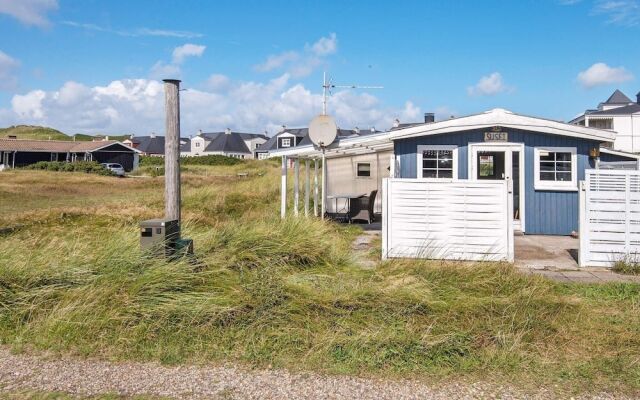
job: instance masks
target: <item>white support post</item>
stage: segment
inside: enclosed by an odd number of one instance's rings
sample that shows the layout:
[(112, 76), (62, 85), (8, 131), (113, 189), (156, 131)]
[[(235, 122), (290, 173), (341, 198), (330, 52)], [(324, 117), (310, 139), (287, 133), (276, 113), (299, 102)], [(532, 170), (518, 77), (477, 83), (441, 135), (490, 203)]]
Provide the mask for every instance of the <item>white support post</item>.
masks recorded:
[(325, 219), (326, 207), (326, 200), (327, 196), (326, 191), (326, 183), (327, 179), (326, 175), (327, 171), (326, 163), (325, 150), (323, 147), (322, 152), (322, 182), (321, 191), (322, 195), (321, 212), (321, 219)]
[(295, 158), (294, 161), (294, 216), (298, 217), (299, 213), (299, 158)]
[(304, 208), (304, 213), (305, 217), (309, 217), (309, 213), (310, 191), (310, 172), (309, 159), (305, 159), (305, 185)]
[(284, 219), (286, 215), (287, 193), (287, 157), (282, 155), (281, 183), (281, 218)]
[(319, 200), (318, 179), (318, 164), (317, 159), (314, 159), (314, 201), (313, 205), (314, 211), (314, 216), (318, 218), (318, 206)]

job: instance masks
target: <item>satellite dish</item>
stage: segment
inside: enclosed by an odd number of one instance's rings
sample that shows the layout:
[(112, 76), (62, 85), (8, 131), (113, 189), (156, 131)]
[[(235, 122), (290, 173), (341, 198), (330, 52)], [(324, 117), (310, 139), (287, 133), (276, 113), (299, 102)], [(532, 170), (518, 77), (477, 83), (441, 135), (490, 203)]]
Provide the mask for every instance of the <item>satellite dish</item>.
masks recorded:
[(312, 120), (309, 125), (309, 138), (313, 144), (319, 147), (327, 147), (334, 141), (337, 135), (337, 126), (333, 118), (327, 115), (319, 115)]

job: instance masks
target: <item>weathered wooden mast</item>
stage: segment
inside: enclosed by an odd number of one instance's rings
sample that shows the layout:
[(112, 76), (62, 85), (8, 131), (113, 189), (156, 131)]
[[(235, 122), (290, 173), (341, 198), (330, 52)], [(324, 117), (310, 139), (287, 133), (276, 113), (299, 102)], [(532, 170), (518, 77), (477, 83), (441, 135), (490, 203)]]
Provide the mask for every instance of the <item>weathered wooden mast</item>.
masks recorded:
[(180, 227), (181, 213), (180, 207), (181, 201), (180, 174), (180, 117), (179, 90), (180, 80), (170, 79), (164, 79), (165, 101), (165, 112), (166, 116), (165, 123), (166, 128), (165, 135), (165, 218), (169, 220), (177, 220)]

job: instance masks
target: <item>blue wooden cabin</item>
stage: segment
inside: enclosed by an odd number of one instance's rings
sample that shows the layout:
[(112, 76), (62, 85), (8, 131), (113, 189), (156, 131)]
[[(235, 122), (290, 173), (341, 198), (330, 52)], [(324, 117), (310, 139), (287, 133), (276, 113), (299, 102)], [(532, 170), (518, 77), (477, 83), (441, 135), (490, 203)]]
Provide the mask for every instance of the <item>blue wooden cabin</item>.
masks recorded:
[[(514, 228), (527, 234), (568, 235), (578, 230), (579, 210), (579, 181), (584, 179), (585, 169), (599, 167), (601, 146), (610, 146), (615, 138), (615, 132), (520, 115), (501, 109), (495, 109), (485, 113), (402, 129), (391, 133), (395, 160), (395, 176), (401, 178), (481, 179), (511, 179), (513, 183), (514, 217)], [(637, 156), (615, 152), (607, 152), (605, 156), (608, 162), (637, 160)]]

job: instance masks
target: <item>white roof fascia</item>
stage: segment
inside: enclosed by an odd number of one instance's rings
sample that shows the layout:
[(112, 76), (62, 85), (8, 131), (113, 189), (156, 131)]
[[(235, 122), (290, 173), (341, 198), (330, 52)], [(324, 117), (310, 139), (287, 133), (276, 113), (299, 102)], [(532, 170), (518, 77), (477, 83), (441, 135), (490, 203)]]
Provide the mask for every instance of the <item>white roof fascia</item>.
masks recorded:
[[(128, 146), (123, 143), (119, 141), (114, 141), (116, 142), (111, 142), (100, 147), (95, 149), (89, 150), (85, 150), (85, 152), (91, 152), (98, 151), (104, 148), (117, 144), (124, 146), (126, 149), (131, 150), (140, 154), (142, 154), (143, 153), (139, 150), (135, 148)], [(71, 150), (73, 153), (73, 148)]]
[(467, 130), (487, 128), (498, 126), (507, 128), (527, 130), (564, 136), (568, 136), (600, 141), (613, 142), (616, 136), (615, 132), (605, 130), (574, 125), (556, 121), (519, 115), (503, 109), (495, 109), (484, 113), (416, 126), (392, 131), (390, 138), (393, 140), (446, 133)]
[[(393, 143), (389, 139), (389, 132), (385, 132), (378, 134), (373, 134), (342, 139), (336, 144), (328, 146), (325, 150), (325, 155), (341, 154), (346, 155), (350, 152), (362, 151), (362, 148), (369, 151), (361, 152), (357, 154), (364, 154), (368, 152), (374, 153), (381, 149), (393, 149)], [(293, 157), (316, 156), (320, 156), (323, 152), (312, 145), (306, 145), (283, 149), (276, 149), (269, 152), (270, 156), (289, 156)]]
[(624, 157), (633, 158), (637, 160), (640, 160), (640, 155), (638, 154), (615, 150), (602, 147), (600, 147), (600, 152), (602, 153), (621, 156)]

